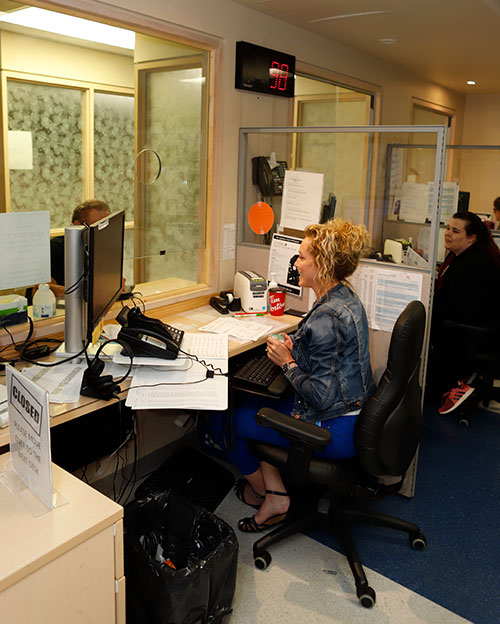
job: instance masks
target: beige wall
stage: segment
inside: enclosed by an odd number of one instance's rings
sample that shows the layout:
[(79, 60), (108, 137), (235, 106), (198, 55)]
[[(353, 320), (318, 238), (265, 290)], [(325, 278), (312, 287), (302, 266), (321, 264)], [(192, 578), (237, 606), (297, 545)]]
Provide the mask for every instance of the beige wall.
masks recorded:
[(0, 31), (0, 66), (2, 70), (35, 74), (51, 78), (71, 80), (117, 87), (134, 88), (134, 72), (133, 57), (90, 49), (23, 35), (7, 31)]
[(465, 108), (463, 130), (463, 144), (470, 145), (500, 145), (500, 94), (494, 94), (492, 95), (467, 95), (465, 102)]
[[(500, 166), (500, 150), (490, 151), (483, 151), (477, 150), (463, 159), (461, 174), (462, 189), (471, 192), (470, 209), (476, 212), (492, 212), (492, 201), (500, 195), (500, 182), (498, 173)], [(463, 145), (500, 145), (500, 93), (490, 95), (467, 95), (466, 100), (463, 131)]]
[[(382, 107), (381, 124), (409, 124), (411, 117), (411, 97), (457, 109), (457, 141), (460, 141), (465, 97), (414, 76), (408, 75), (399, 68), (337, 43), (224, 0), (143, 0), (138, 8), (136, 0), (115, 0), (105, 3), (89, 0), (68, 0), (50, 5), (87, 11), (131, 25), (154, 28), (157, 34), (209, 40), (219, 47), (219, 72), (216, 87), (218, 97), (215, 136), (216, 152), (214, 190), (216, 214), (214, 218), (214, 248), (218, 249), (222, 225), (236, 221), (238, 149), (238, 131), (240, 127), (255, 126), (288, 125), (291, 121), (289, 106), (281, 99), (247, 93), (234, 89), (235, 41), (243, 40), (293, 54), (300, 62), (343, 74), (348, 85), (350, 76), (377, 85), (382, 89)], [(227, 260), (221, 263), (220, 288), (231, 287), (234, 271), (234, 260)]]

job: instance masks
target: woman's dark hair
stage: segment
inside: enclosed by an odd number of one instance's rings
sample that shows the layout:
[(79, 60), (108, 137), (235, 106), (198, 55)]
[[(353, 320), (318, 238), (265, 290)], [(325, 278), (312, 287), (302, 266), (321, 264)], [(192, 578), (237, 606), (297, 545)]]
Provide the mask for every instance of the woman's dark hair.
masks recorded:
[(493, 202), (494, 209), (499, 210), (500, 210), (500, 197), (497, 197)]
[(476, 235), (476, 243), (484, 252), (488, 254), (497, 265), (500, 266), (500, 250), (493, 239), (490, 229), (486, 225), (476, 213), (468, 212), (456, 212), (451, 218), (463, 220), (465, 223), (465, 229), (468, 236)]

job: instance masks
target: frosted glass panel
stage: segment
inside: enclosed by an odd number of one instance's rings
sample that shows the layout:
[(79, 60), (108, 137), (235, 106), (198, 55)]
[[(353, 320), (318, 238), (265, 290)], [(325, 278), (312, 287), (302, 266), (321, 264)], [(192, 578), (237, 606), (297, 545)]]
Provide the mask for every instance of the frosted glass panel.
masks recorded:
[(31, 132), (33, 159), (33, 169), (10, 169), (10, 181), (11, 211), (50, 210), (52, 228), (63, 227), (70, 224), (73, 208), (82, 200), (83, 194), (82, 100), (82, 93), (77, 90), (8, 80), (7, 84), (8, 90), (8, 130)]
[(95, 93), (94, 100), (94, 194), (96, 198), (106, 201), (113, 212), (117, 210), (126, 209), (126, 221), (133, 221), (134, 217), (134, 97), (128, 96), (100, 93)]
[(144, 264), (144, 281), (175, 277), (197, 282), (199, 267), (198, 258), (199, 248), (204, 245), (204, 218), (199, 216), (204, 213), (204, 197), (200, 197), (200, 175), (202, 144), (202, 68), (176, 69), (148, 73), (146, 80), (146, 102), (144, 140), (142, 147), (153, 149), (161, 160), (161, 174), (155, 183), (143, 186), (141, 212), (146, 216), (141, 222), (145, 228), (141, 235), (144, 250), (140, 255), (147, 258)]

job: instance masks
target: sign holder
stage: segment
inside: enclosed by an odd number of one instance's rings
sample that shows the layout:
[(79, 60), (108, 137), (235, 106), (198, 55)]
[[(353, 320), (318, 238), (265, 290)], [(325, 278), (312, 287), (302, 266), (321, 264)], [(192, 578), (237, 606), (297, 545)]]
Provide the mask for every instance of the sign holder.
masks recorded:
[(9, 417), (10, 445), (11, 458), (0, 475), (0, 480), (24, 505), (36, 518), (68, 502), (62, 495), (53, 489), (50, 444), (49, 403), (49, 393), (9, 364), (6, 368)]

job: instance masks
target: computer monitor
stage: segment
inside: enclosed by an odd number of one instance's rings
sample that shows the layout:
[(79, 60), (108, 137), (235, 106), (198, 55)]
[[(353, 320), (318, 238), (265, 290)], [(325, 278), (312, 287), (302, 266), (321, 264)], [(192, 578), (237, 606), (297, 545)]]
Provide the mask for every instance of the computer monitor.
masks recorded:
[(465, 191), (459, 191), (458, 196), (457, 212), (467, 212), (469, 209), (470, 197), (470, 193)]
[(320, 222), (321, 224), (325, 223), (329, 220), (334, 218), (337, 199), (335, 193), (330, 193), (328, 198), (325, 204), (323, 205), (320, 218)]
[(87, 327), (86, 338), (90, 339), (93, 331), (119, 295), (122, 289), (124, 232), (125, 216), (124, 211), (119, 211), (101, 219), (89, 226), (86, 250), (86, 287), (83, 294), (87, 304), (86, 323)]

